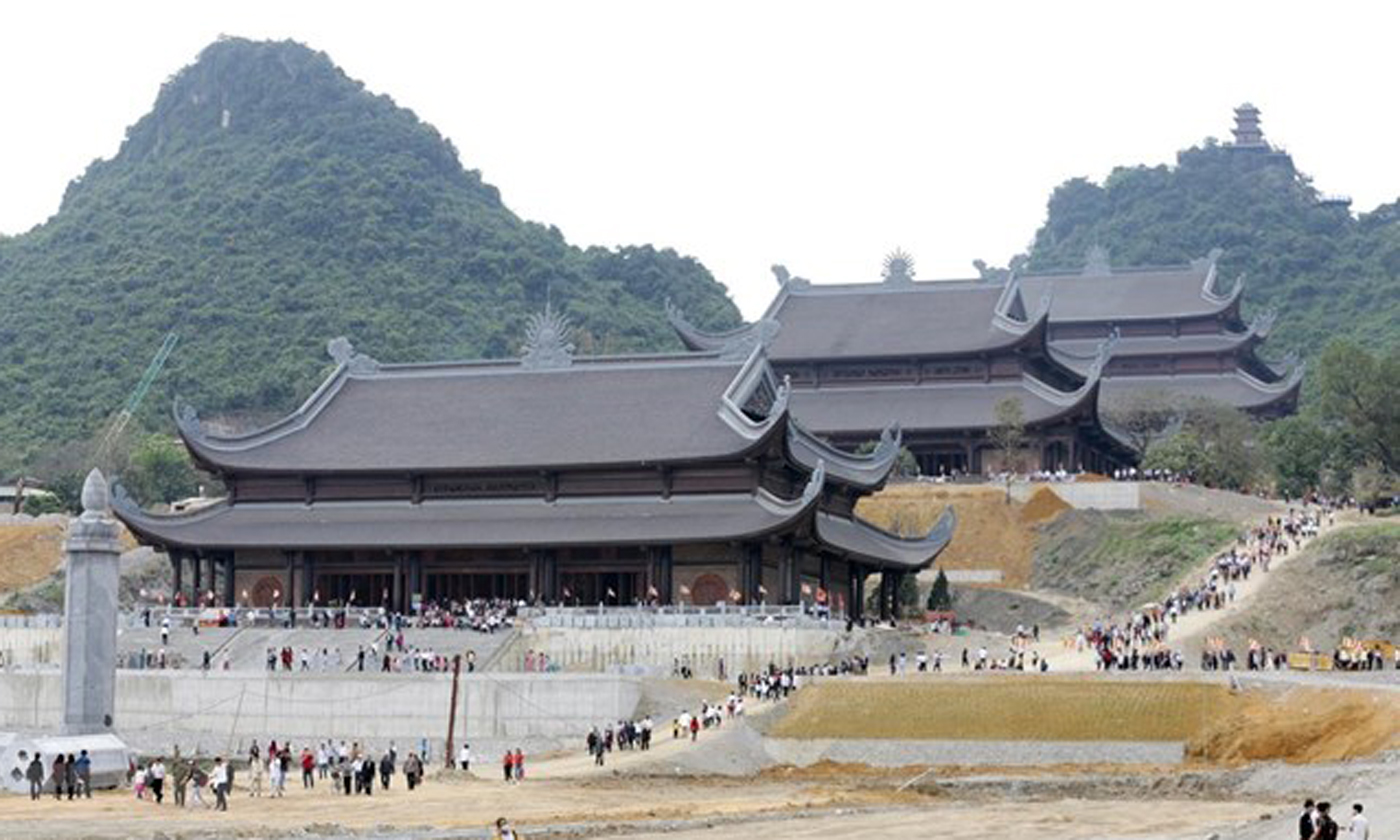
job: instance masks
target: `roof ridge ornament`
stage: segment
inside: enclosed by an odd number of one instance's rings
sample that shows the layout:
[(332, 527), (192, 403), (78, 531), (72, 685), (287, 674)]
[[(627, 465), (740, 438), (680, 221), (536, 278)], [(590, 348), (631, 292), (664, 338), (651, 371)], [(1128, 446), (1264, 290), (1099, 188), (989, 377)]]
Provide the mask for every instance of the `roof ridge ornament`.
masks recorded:
[(915, 267), (913, 257), (901, 248), (897, 248), (884, 257), (882, 269), (883, 282), (893, 285), (908, 285), (914, 282), (913, 276)]
[(870, 455), (870, 460), (879, 461), (890, 456), (891, 452), (897, 452), (902, 443), (902, 430), (900, 424), (896, 422), (882, 430), (879, 441)]
[(1271, 331), (1278, 317), (1278, 312), (1276, 308), (1272, 307), (1267, 307), (1256, 313), (1249, 326), (1251, 331), (1260, 337), (1267, 337)]
[(1113, 274), (1108, 249), (1102, 245), (1096, 243), (1088, 248), (1082, 272), (1083, 276), (1107, 276)]
[(174, 401), (174, 412), (177, 428), (189, 439), (203, 439), (206, 435), (205, 429), (195, 406), (177, 395)]
[(356, 351), (350, 340), (345, 336), (339, 336), (327, 342), (327, 353), (338, 365), (343, 367), (351, 374), (365, 375), (377, 373), (380, 368), (380, 363), (372, 357)]
[(1120, 330), (1116, 325), (1107, 337), (1098, 344), (1094, 360), (1089, 369), (1086, 376), (1086, 385), (1099, 379), (1104, 371), (1121, 336)]
[(810, 281), (804, 278), (791, 275), (787, 268), (781, 264), (772, 264), (771, 269), (780, 288), (786, 288), (790, 286), (796, 288), (801, 288), (810, 285)]
[(803, 490), (800, 500), (801, 506), (805, 507), (813, 502), (820, 496), (825, 484), (825, 459), (819, 459), (816, 466)]
[(527, 321), (526, 336), (521, 361), (524, 368), (535, 370), (554, 370), (567, 368), (572, 365), (575, 346), (572, 341), (573, 327), (566, 316), (553, 310), (551, 302), (547, 301), (543, 312), (532, 314)]

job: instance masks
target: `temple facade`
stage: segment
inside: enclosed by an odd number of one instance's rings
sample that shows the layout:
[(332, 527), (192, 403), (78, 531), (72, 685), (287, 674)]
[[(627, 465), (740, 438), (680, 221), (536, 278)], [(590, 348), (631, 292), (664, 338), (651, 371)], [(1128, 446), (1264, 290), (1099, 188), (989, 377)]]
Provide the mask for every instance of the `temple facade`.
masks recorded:
[(722, 334), (705, 333), (691, 326), (673, 306), (667, 312), (685, 345), (696, 351), (735, 355), (762, 346), (778, 373), (792, 383), (792, 411), (804, 425), (843, 449), (854, 447), (878, 430), (878, 417), (894, 418), (924, 475), (995, 472), (1007, 466), (990, 433), (1000, 424), (996, 406), (1009, 399), (1019, 403), (1027, 439), (1020, 469), (1109, 470), (1131, 459), (1126, 446), (1099, 423), (1097, 410), (1102, 370), (1115, 343), (1110, 335), (1097, 342), (1096, 360), (1077, 370), (1048, 347), (1049, 299), (1028, 297), (1020, 281), (997, 284), (974, 281), (915, 282), (907, 255), (893, 254), (887, 261), (882, 282), (818, 286), (779, 270), (780, 291), (760, 321)]
[(1198, 396), (1217, 400), (1265, 418), (1294, 411), (1303, 370), (1293, 359), (1276, 366), (1255, 355), (1273, 325), (1274, 313), (1265, 311), (1246, 324), (1239, 315), (1243, 278), (1222, 291), (1217, 276), (1218, 251), (1185, 265), (1114, 271), (1104, 252), (1095, 251), (1082, 271), (1012, 275), (1004, 281), (914, 281), (908, 255), (891, 255), (880, 282), (817, 285), (775, 267), (781, 289), (760, 320), (720, 334), (695, 329), (674, 306), (667, 312), (684, 345), (697, 352), (737, 354), (763, 346), (778, 374), (789, 377), (793, 387), (792, 409), (800, 421), (838, 446), (849, 448), (870, 437), (881, 418), (895, 418), (924, 474), (993, 473), (1005, 467), (992, 437), (998, 403), (1010, 397), (1021, 403), (1029, 451), (1022, 468), (1108, 471), (1131, 462), (1135, 454), (1101, 416), (1100, 407), (1138, 391), (1160, 390), (1176, 398)]
[(724, 603), (824, 603), (838, 613), (861, 615), (869, 576), (879, 573), (876, 603), (888, 615), (902, 575), (927, 567), (950, 540), (955, 521), (949, 510), (927, 534), (900, 537), (857, 519), (855, 501), (882, 486), (894, 468), (902, 438), (895, 428), (876, 429), (869, 455), (845, 453), (804, 428), (791, 411), (796, 389), (786, 384), (758, 346), (742, 357), (715, 353), (627, 357), (574, 357), (563, 319), (548, 314), (535, 320), (523, 359), (435, 364), (381, 364), (340, 338), (329, 346), (337, 367), (298, 411), (250, 434), (220, 434), (184, 404), (176, 408), (180, 433), (197, 465), (223, 479), (228, 497), (196, 512), (164, 515), (143, 510), (116, 488), (115, 512), (142, 542), (166, 550), (174, 567), (175, 588), (191, 600), (223, 604), (364, 605), (408, 611), (422, 604), (476, 598), (509, 598), (549, 604)]
[(1240, 313), (1244, 277), (1222, 285), (1217, 269), (1220, 250), (1182, 265), (1113, 269), (1104, 251), (1095, 249), (1081, 271), (1024, 274), (1018, 278), (1027, 294), (1049, 298), (1049, 345), (1057, 360), (1084, 373), (1095, 363), (1098, 344), (1111, 335), (1118, 337), (1103, 372), (1103, 395), (1108, 403), (1137, 391), (1161, 390), (1179, 398), (1202, 397), (1222, 402), (1261, 418), (1274, 418), (1294, 412), (1305, 369), (1294, 354), (1275, 364), (1261, 359), (1257, 352), (1270, 334), (1277, 313), (1265, 309), (1246, 322)]

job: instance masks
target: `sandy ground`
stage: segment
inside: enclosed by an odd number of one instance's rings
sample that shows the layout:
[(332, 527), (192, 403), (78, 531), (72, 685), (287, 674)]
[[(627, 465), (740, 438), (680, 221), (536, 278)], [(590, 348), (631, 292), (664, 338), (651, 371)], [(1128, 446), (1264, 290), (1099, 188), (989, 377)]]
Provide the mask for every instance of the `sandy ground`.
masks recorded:
[(925, 791), (899, 791), (893, 780), (867, 785), (849, 785), (838, 779), (827, 781), (648, 779), (619, 779), (606, 775), (591, 779), (538, 778), (515, 786), (488, 779), (432, 781), (412, 794), (400, 787), (368, 797), (343, 797), (324, 791), (290, 790), (285, 798), (256, 800), (237, 792), (227, 813), (138, 802), (128, 794), (106, 793), (84, 802), (31, 801), (13, 796), (0, 800), (4, 837), (14, 840), (53, 838), (267, 837), (302, 831), (325, 836), (368, 832), (393, 836), (447, 829), (450, 836), (471, 836), (501, 815), (538, 836), (546, 826), (593, 824), (593, 835), (717, 837), (743, 826), (760, 826), (764, 837), (826, 837), (927, 836), (935, 824), (939, 837), (1194, 837), (1250, 819), (1281, 804), (1269, 801), (1219, 802), (1142, 801), (1125, 808), (1121, 801), (956, 802)]

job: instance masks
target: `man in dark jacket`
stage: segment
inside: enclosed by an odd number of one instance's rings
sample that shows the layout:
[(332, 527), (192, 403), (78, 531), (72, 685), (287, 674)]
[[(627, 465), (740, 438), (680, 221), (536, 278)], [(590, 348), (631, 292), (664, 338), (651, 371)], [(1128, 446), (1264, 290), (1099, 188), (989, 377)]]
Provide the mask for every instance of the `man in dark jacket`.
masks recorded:
[(40, 754), (36, 753), (28, 766), (26, 772), (26, 777), (29, 782), (30, 794), (32, 800), (38, 800), (41, 795), (44, 776), (44, 768), (42, 763)]

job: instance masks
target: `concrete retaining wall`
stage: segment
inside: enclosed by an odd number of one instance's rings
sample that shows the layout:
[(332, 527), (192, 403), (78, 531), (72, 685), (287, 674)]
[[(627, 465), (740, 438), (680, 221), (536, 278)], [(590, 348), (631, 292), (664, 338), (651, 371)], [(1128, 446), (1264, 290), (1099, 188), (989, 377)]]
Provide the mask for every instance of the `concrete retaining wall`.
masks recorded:
[(1056, 741), (979, 741), (852, 739), (811, 739), (767, 738), (763, 743), (768, 756), (777, 763), (805, 766), (824, 760), (839, 762), (862, 762), (873, 766), (892, 767), (914, 765), (968, 765), (1011, 766), (1100, 763), (1119, 764), (1175, 764), (1184, 759), (1184, 744), (1180, 742), (1136, 742), (1114, 741), (1064, 742)]
[(629, 667), (635, 667), (669, 674), (675, 661), (686, 663), (699, 677), (715, 677), (720, 659), (724, 660), (727, 675), (766, 667), (770, 663), (782, 665), (815, 663), (847, 649), (852, 639), (844, 632), (844, 624), (834, 621), (831, 629), (761, 625), (733, 628), (615, 628), (555, 630), (535, 627), (523, 631), (497, 662), (496, 667), (505, 671), (522, 669), (526, 651), (545, 651), (551, 663), (566, 671), (593, 672)]
[(1012, 485), (1012, 497), (1024, 503), (1039, 488), (1048, 487), (1070, 506), (1077, 509), (1114, 510), (1137, 510), (1141, 508), (1140, 484), (1136, 482), (1103, 481), (1105, 482), (1023, 483)]
[[(379, 744), (415, 744), (425, 736), (438, 745), (445, 739), (451, 695), (450, 674), (280, 674), (226, 672), (119, 671), (117, 680), (116, 731), (134, 745), (174, 742), (203, 742), (208, 748), (266, 738), (289, 739), (299, 743), (330, 738)], [(464, 674), (459, 687), (457, 737), (490, 741), (550, 738), (576, 739), (591, 726), (630, 717), (638, 705), (642, 688), (636, 678), (610, 675)], [(0, 729), (56, 731), (61, 719), (60, 676), (56, 673), (16, 672), (0, 674)]]
[(7, 665), (57, 664), (62, 657), (62, 628), (34, 628), (0, 627), (0, 663)]

